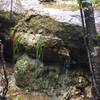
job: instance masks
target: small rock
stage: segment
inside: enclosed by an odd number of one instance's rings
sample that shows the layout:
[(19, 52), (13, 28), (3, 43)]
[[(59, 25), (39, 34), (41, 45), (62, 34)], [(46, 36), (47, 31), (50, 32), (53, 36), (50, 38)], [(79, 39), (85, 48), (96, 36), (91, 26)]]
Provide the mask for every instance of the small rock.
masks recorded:
[(89, 86), (85, 88), (85, 93), (87, 98), (91, 98), (92, 96), (91, 86)]

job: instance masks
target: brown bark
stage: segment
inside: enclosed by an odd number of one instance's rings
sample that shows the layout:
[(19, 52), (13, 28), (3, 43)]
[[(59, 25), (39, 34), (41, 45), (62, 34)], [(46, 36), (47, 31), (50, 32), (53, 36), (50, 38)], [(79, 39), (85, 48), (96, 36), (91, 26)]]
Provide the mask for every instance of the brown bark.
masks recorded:
[(86, 2), (82, 2), (82, 7), (84, 10), (85, 23), (86, 27), (86, 34), (87, 32), (86, 36), (87, 34), (88, 43), (89, 59), (90, 70), (92, 75), (92, 90), (93, 98), (91, 99), (95, 100), (99, 100), (100, 98), (100, 87), (99, 82), (100, 84), (100, 77), (99, 79), (100, 75), (100, 69), (99, 71), (100, 67), (100, 60), (99, 62), (100, 56), (99, 57), (100, 48), (98, 44), (97, 35), (95, 24), (94, 13), (94, 11), (92, 5), (93, 4), (88, 2), (84, 1)]

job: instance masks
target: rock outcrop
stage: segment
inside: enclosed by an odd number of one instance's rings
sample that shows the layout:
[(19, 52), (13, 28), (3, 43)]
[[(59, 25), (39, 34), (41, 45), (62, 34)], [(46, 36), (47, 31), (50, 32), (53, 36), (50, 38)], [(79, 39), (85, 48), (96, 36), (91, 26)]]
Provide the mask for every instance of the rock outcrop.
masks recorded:
[[(21, 45), (25, 48), (25, 52), (30, 56), (34, 58), (38, 58), (44, 61), (45, 62), (57, 62), (55, 63), (59, 62), (63, 65), (66, 61), (66, 60), (70, 60), (69, 51), (69, 50), (64, 47), (64, 43), (63, 40), (57, 37), (51, 36), (50, 35), (48, 36), (45, 35), (44, 37), (42, 34), (35, 34), (34, 36), (34, 34), (19, 32), (21, 33), (17, 33), (16, 37), (15, 35), (15, 40), (19, 38), (21, 38), (20, 42), (19, 40), (18, 43), (19, 41), (18, 46), (19, 44)], [(19, 49), (18, 47), (17, 49)]]
[[(91, 96), (91, 88), (88, 88), (88, 86), (90, 86), (90, 82), (89, 77), (86, 76), (88, 75), (82, 75), (83, 72), (74, 72), (68, 71), (65, 69), (66, 70), (62, 72), (60, 68), (60, 66), (51, 64), (51, 65), (44, 64), (40, 61), (36, 59), (33, 59), (26, 55), (22, 55), (24, 56), (20, 57), (15, 65), (15, 71), (14, 73), (16, 81), (16, 85), (19, 86), (19, 87), (29, 91), (37, 91), (37, 92), (46, 94), (51, 97), (57, 97), (57, 100), (63, 100), (68, 99), (70, 98), (71, 100), (77, 98), (81, 98), (78, 100), (83, 100), (89, 98), (90, 100)], [(88, 89), (88, 94), (87, 92), (86, 88), (87, 89)], [(83, 96), (82, 97), (82, 98), (79, 97)], [(54, 100), (56, 99), (51, 99)]]
[(51, 96), (59, 94), (62, 94), (60, 90), (64, 91), (63, 90), (65, 86), (66, 88), (67, 84), (67, 75), (66, 71), (61, 74), (61, 71), (59, 66), (51, 65), (45, 65), (41, 62), (38, 60), (33, 59), (26, 55), (23, 55), (17, 62), (15, 66), (15, 73), (16, 85), (22, 88), (27, 90), (32, 91), (32, 90), (37, 91), (48, 94), (50, 96), (51, 94)]
[[(27, 47), (28, 47), (28, 49), (26, 49), (27, 53), (32, 55), (33, 51), (31, 52), (32, 48), (33, 49), (34, 45), (36, 45), (36, 41), (41, 37), (43, 38), (43, 44), (45, 49), (44, 50), (44, 55), (43, 55), (45, 59), (50, 61), (51, 58), (57, 59), (58, 57), (57, 53), (62, 51), (66, 53), (64, 53), (60, 55), (67, 56), (68, 52), (67, 53), (67, 48), (70, 52), (71, 59), (76, 63), (87, 63), (87, 56), (83, 40), (82, 32), (81, 27), (73, 25), (65, 25), (64, 23), (58, 22), (47, 16), (35, 15), (31, 15), (29, 16), (28, 16), (19, 22), (15, 27), (12, 33), (13, 33), (13, 38), (15, 38), (18, 34), (22, 34), (23, 36), (21, 37), (26, 38), (25, 40), (22, 45), (26, 48)], [(29, 50), (29, 46), (30, 48)], [(61, 58), (63, 58), (62, 56)]]
[[(22, 55), (22, 57), (18, 58), (15, 65), (15, 78), (17, 86), (31, 91), (33, 90), (45, 93), (50, 96), (55, 96), (59, 97), (63, 95), (66, 91), (69, 84), (71, 84), (75, 85), (75, 88), (79, 88), (79, 91), (81, 91), (80, 88), (85, 89), (83, 88), (87, 87), (88, 81), (81, 77), (74, 75), (71, 77), (75, 79), (72, 83), (69, 77), (68, 79), (68, 74), (67, 72), (70, 65), (71, 61), (73, 61), (77, 63), (83, 63), (87, 64), (87, 56), (82, 35), (82, 32), (81, 27), (73, 25), (65, 25), (64, 23), (58, 22), (47, 16), (35, 15), (30, 15), (32, 16), (28, 16), (20, 21), (15, 27), (11, 34), (13, 42), (14, 47), (18, 46), (17, 47), (18, 51), (20, 51), (16, 53), (20, 53), (21, 51), (26, 55)], [(80, 78), (81, 82), (78, 81)]]

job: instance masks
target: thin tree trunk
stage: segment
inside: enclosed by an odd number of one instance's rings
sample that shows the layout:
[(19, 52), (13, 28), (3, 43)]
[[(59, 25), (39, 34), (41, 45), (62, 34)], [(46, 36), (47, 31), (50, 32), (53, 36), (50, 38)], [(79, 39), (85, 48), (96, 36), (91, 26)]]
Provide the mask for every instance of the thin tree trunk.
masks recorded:
[(13, 0), (11, 0), (10, 12), (10, 19), (12, 19), (13, 13)]
[(89, 61), (90, 69), (92, 76), (92, 90), (93, 98), (91, 99), (96, 100), (100, 100), (100, 48), (98, 44), (97, 35), (95, 24), (94, 11), (92, 5), (92, 3), (84, 1), (84, 3), (82, 0), (81, 4), (82, 2), (82, 6), (84, 13), (85, 20), (86, 30), (88, 41), (88, 45), (89, 49), (88, 47), (89, 54), (88, 52), (89, 56)]
[(94, 10), (92, 6), (92, 3), (87, 2), (83, 2), (85, 3), (82, 3), (82, 6), (84, 10), (85, 21), (86, 25), (86, 30), (89, 38), (91, 39), (95, 39), (96, 37), (96, 35), (97, 31), (96, 33), (95, 21), (94, 14)]

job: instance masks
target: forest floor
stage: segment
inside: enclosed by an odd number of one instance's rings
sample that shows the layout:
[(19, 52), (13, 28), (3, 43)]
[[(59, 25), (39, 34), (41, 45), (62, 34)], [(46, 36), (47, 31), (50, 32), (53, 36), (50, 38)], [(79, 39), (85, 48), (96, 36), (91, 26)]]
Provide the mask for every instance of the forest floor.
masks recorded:
[[(29, 90), (24, 90), (16, 86), (15, 82), (14, 73), (14, 66), (10, 64), (6, 64), (6, 69), (9, 81), (8, 91), (7, 95), (9, 98), (9, 100), (91, 100), (91, 86), (89, 82), (89, 85), (86, 87), (85, 88), (84, 92), (80, 91), (81, 90), (76, 89), (74, 85), (72, 87), (71, 85), (67, 87), (69, 87), (69, 88), (59, 99), (56, 97), (47, 96), (46, 94), (42, 94), (38, 92), (35, 91), (31, 92), (27, 91)], [(69, 77), (73, 79), (70, 79), (72, 80), (72, 84), (75, 83), (73, 82), (80, 77), (84, 79), (82, 80), (84, 80), (86, 76), (90, 82), (91, 80), (91, 76), (87, 70), (88, 69), (82, 69), (78, 68), (76, 69), (69, 70), (69, 75), (72, 77)], [(3, 81), (1, 81), (0, 84), (0, 91), (2, 91)], [(2, 75), (4, 74), (0, 74), (0, 78), (2, 78)], [(77, 78), (77, 76), (75, 77), (73, 76), (76, 75), (80, 74), (79, 75)], [(0, 69), (0, 73), (2, 73), (2, 70)], [(2, 65), (0, 65), (0, 67), (1, 69)], [(75, 78), (75, 79), (74, 81), (74, 77)]]

